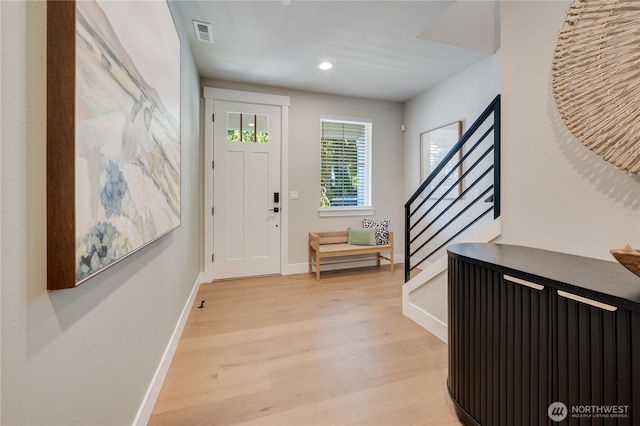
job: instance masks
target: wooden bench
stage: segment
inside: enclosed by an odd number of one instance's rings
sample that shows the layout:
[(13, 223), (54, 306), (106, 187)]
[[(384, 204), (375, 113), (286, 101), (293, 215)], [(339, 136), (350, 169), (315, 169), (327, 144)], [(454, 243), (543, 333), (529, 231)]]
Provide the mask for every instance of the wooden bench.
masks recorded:
[[(368, 246), (348, 244), (348, 231), (337, 231), (335, 232), (323, 232), (309, 233), (309, 246), (308, 250), (309, 272), (311, 275), (315, 266), (316, 281), (320, 279), (320, 267), (324, 265), (356, 262), (376, 260), (379, 267), (382, 258), (390, 262), (392, 273), (394, 269), (393, 232), (389, 231), (389, 244)], [(375, 257), (360, 257), (353, 259), (347, 259), (321, 263), (321, 260), (326, 258), (350, 256), (363, 254), (375, 254)], [(389, 257), (383, 256), (381, 252), (389, 252)]]

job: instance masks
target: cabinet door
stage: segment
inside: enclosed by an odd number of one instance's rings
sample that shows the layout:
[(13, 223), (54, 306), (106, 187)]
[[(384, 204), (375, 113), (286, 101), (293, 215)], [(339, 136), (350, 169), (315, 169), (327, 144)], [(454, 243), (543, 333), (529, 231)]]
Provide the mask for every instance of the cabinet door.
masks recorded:
[(502, 275), (500, 284), (502, 288), (501, 307), (501, 322), (503, 329), (500, 345), (501, 349), (500, 360), (502, 367), (500, 387), (507, 390), (501, 399), (500, 405), (502, 412), (500, 425), (534, 425), (545, 424), (548, 419), (546, 413), (546, 401), (551, 389), (551, 367), (550, 344), (551, 346), (549, 304), (551, 291), (548, 287), (514, 276)]
[(640, 314), (623, 309), (598, 305), (588, 299), (576, 300), (571, 293), (554, 292), (553, 301), (555, 330), (553, 338), (553, 391), (553, 399), (566, 405), (568, 411), (567, 418), (569, 425), (635, 425), (640, 421), (640, 342), (637, 337), (640, 331)]
[(512, 277), (507, 277), (496, 271), (453, 259), (449, 264), (449, 387), (452, 398), (477, 424), (498, 426), (547, 424), (547, 410), (551, 376), (549, 307), (550, 289)]

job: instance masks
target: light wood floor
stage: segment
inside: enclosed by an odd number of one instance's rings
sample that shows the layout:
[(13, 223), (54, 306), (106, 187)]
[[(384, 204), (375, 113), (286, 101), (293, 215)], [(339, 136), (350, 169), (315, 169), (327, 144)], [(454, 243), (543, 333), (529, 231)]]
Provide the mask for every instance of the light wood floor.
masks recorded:
[[(150, 425), (416, 425), (459, 425), (446, 389), (447, 365), (447, 346), (402, 314), (401, 288), (403, 281), (402, 267), (390, 274), (388, 267), (322, 273), (320, 282), (308, 274), (224, 281), (202, 284), (150, 421)], [(203, 299), (204, 309), (197, 309)]]

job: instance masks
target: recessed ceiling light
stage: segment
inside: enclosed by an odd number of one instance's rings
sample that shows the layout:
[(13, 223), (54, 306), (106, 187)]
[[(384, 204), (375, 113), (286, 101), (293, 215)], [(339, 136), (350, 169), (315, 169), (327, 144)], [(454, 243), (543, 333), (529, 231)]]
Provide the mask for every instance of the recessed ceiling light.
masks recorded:
[(328, 70), (332, 68), (333, 66), (333, 64), (329, 62), (324, 62), (318, 65), (321, 70)]

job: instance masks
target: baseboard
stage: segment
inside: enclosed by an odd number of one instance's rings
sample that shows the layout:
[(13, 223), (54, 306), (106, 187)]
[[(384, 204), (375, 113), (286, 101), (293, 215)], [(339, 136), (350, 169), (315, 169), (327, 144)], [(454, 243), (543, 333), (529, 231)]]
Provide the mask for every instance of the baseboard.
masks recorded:
[(203, 273), (200, 273), (187, 300), (163, 355), (145, 395), (143, 399), (133, 423), (134, 426), (143, 425), (147, 425), (165, 379), (182, 333), (195, 299), (201, 283), (202, 283)]
[(448, 328), (447, 324), (413, 304), (407, 303), (403, 308), (403, 314), (417, 323), (432, 334), (445, 343), (448, 343)]
[(297, 274), (308, 273), (308, 264), (306, 263), (298, 263), (296, 264), (289, 264), (286, 266), (286, 270), (282, 271), (282, 275), (290, 275)]

